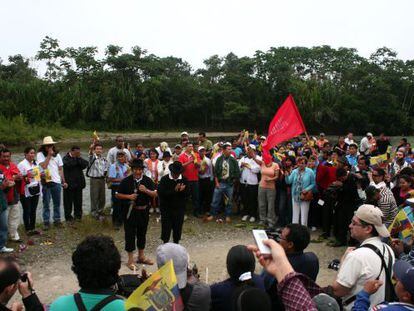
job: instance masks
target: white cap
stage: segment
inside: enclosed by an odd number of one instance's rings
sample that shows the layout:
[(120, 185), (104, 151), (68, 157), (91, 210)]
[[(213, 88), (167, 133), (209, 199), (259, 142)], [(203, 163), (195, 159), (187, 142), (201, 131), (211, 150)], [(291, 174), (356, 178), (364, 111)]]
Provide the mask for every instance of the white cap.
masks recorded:
[(173, 260), (174, 269), (177, 279), (178, 287), (181, 289), (186, 287), (187, 281), (187, 269), (189, 260), (189, 256), (186, 249), (182, 246), (178, 244), (172, 243), (167, 243), (159, 246), (156, 251), (157, 257), (157, 264), (159, 269), (166, 263), (170, 260)]
[(365, 222), (374, 226), (378, 233), (381, 237), (388, 237), (391, 235), (390, 234), (386, 226), (384, 225), (382, 220), (383, 214), (381, 210), (373, 205), (369, 204), (364, 204), (359, 207), (355, 213), (355, 216), (359, 218), (361, 220)]
[(260, 139), (266, 140), (266, 136), (260, 136)]
[(189, 136), (188, 132), (185, 131), (181, 133), (180, 136), (186, 135)]
[(365, 135), (368, 137), (373, 137), (373, 134), (370, 132), (369, 132)]
[(250, 144), (247, 146), (251, 149), (256, 150), (256, 146), (254, 144)]
[(205, 147), (201, 146), (199, 146), (198, 149), (198, 151), (205, 150)]

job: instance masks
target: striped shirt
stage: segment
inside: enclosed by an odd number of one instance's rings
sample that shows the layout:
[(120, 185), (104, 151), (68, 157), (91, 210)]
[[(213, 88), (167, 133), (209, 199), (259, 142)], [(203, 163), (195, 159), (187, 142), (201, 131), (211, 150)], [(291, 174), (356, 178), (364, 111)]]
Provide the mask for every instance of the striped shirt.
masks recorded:
[(377, 184), (371, 181), (370, 185), (374, 186), (378, 189), (380, 189), (380, 198), (378, 202), (378, 206), (381, 211), (382, 211), (383, 215), (384, 223), (387, 227), (391, 224), (398, 212), (398, 207), (392, 192), (386, 185), (385, 182), (381, 182)]
[(95, 154), (91, 154), (93, 155), (89, 155), (89, 164), (87, 174), (90, 177), (96, 178), (100, 178), (105, 177), (108, 170), (108, 162), (106, 158), (102, 156), (99, 157)]

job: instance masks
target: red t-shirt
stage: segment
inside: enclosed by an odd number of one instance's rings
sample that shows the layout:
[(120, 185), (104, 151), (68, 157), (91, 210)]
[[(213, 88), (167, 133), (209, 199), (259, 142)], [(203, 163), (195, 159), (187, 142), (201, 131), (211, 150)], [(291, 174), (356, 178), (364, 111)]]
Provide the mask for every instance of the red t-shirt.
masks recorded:
[[(184, 169), (183, 176), (189, 181), (198, 181), (199, 177), (198, 176), (198, 168), (194, 163), (194, 157), (184, 152), (179, 156), (178, 160), (182, 163), (187, 163), (191, 159), (192, 161), (193, 162), (184, 167)], [(199, 153), (194, 153), (197, 159), (197, 162), (200, 163), (200, 158), (198, 154)]]

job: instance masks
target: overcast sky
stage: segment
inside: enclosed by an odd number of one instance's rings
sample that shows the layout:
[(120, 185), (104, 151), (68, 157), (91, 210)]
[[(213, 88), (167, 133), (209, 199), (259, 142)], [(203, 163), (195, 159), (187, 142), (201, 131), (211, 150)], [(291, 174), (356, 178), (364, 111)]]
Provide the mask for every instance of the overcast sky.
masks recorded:
[(0, 58), (6, 60), (8, 56), (20, 53), (27, 57), (33, 57), (38, 50), (40, 41), (47, 35), (58, 39), (62, 47), (97, 46), (102, 55), (107, 44), (115, 44), (124, 47), (124, 51), (129, 51), (131, 46), (137, 45), (159, 56), (172, 56), (180, 57), (189, 62), (194, 68), (201, 67), (204, 59), (215, 54), (222, 56), (232, 51), (239, 56), (252, 56), (256, 50), (267, 51), (269, 47), (330, 45), (334, 47), (354, 47), (364, 56), (368, 56), (379, 47), (386, 46), (396, 50), (402, 59), (414, 59), (414, 25), (413, 20), (414, 0), (284, 0), (151, 0), (73, 0), (69, 1), (55, 0), (0, 0)]

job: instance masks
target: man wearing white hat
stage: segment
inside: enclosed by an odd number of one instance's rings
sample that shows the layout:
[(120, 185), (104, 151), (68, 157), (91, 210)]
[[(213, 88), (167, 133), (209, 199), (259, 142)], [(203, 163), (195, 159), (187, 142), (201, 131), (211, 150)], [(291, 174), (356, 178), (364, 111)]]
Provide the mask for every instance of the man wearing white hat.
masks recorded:
[(357, 210), (349, 226), (351, 233), (351, 237), (361, 243), (357, 249), (348, 248), (341, 260), (340, 267), (336, 280), (332, 286), (333, 292), (336, 296), (341, 297), (344, 305), (344, 310), (351, 310), (357, 294), (363, 289), (365, 282), (371, 279), (377, 279), (382, 281), (384, 286), (370, 297), (371, 307), (385, 300), (389, 300), (385, 293), (386, 283), (391, 281), (392, 269), (395, 259), (392, 249), (387, 245), (381, 241), (381, 238), (388, 238), (390, 235), (382, 220), (383, 215), (380, 209), (373, 205), (363, 204)]
[(56, 143), (51, 136), (47, 136), (43, 140), (41, 147), (37, 155), (37, 161), (44, 172), (44, 186), (42, 187), (43, 197), (43, 215), (44, 229), (48, 230), (50, 226), (50, 198), (53, 202), (53, 218), (55, 226), (60, 226), (61, 222), (60, 211), (62, 187), (66, 189), (68, 185), (67, 184), (63, 172), (63, 161), (55, 146)]

